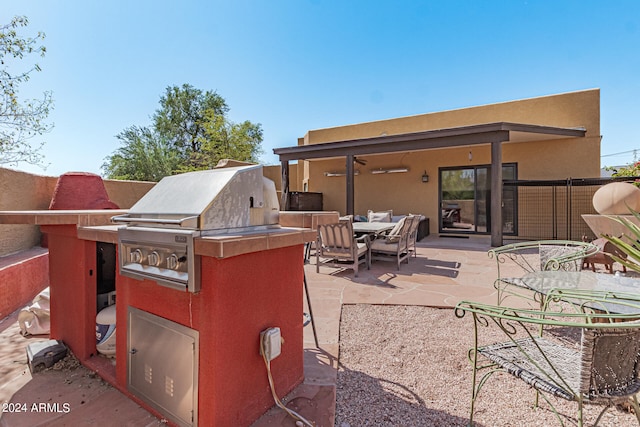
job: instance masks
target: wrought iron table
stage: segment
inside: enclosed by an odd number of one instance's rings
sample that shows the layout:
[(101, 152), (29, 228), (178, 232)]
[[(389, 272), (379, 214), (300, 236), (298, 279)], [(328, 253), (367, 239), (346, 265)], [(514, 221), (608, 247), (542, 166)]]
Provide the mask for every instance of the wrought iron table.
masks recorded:
[(543, 296), (556, 295), (566, 299), (579, 300), (581, 295), (605, 295), (618, 297), (622, 304), (615, 304), (607, 303), (603, 308), (612, 313), (638, 313), (640, 300), (640, 277), (630, 277), (584, 271), (577, 272), (561, 271), (539, 271), (526, 274), (520, 278), (501, 279), (507, 283), (531, 290)]

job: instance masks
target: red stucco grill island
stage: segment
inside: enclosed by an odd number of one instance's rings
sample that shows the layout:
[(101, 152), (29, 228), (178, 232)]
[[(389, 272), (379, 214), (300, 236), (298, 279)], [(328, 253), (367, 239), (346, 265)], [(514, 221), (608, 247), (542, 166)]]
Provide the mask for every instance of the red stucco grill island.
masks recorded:
[[(0, 213), (0, 223), (38, 224), (48, 236), (50, 264), (51, 313), (51, 338), (63, 340), (80, 361), (141, 405), (176, 425), (249, 425), (273, 405), (264, 362), (259, 352), (260, 331), (278, 326), (284, 339), (280, 355), (270, 363), (279, 395), (287, 393), (303, 381), (303, 244), (315, 239), (315, 232), (309, 229), (283, 227), (278, 224), (278, 205), (274, 187), (263, 179), (261, 166), (250, 166), (209, 171), (191, 176), (194, 191), (198, 192), (200, 212), (187, 210), (195, 206), (184, 176), (168, 180), (171, 186), (177, 185), (181, 193), (174, 196), (175, 209), (161, 219), (160, 212), (141, 212), (163, 198), (164, 184), (160, 183), (128, 211), (105, 210), (87, 211), (29, 211)], [(96, 322), (99, 262), (104, 263), (105, 245), (112, 245), (120, 262), (114, 262), (116, 305), (116, 346), (114, 363), (96, 351)], [(154, 236), (172, 236), (171, 244), (164, 247)], [(159, 205), (171, 206), (169, 197)], [(211, 184), (218, 178), (226, 183)]]

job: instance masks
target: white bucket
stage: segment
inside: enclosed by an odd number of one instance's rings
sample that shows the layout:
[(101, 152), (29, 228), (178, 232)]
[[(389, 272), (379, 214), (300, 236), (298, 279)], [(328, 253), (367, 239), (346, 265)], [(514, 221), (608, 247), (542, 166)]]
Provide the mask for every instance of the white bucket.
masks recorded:
[(98, 313), (96, 317), (96, 347), (98, 352), (107, 356), (115, 357), (116, 341), (116, 305), (114, 304), (105, 308)]

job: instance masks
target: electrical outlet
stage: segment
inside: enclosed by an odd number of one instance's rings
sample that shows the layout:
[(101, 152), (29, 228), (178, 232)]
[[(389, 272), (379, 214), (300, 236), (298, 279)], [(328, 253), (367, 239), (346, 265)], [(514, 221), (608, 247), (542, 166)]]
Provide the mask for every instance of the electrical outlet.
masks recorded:
[(265, 330), (260, 333), (261, 351), (261, 355), (264, 351), (264, 355), (267, 361), (271, 361), (280, 355), (281, 351), (281, 341), (280, 328), (276, 327), (272, 327)]

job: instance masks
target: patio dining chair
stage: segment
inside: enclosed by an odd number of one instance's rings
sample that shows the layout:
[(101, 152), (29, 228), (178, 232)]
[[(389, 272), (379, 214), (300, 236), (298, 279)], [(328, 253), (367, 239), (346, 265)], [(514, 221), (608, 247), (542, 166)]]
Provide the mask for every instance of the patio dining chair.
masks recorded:
[(407, 262), (410, 255), (410, 231), (414, 222), (419, 222), (419, 217), (412, 215), (407, 215), (399, 221), (387, 235), (380, 236), (371, 242), (371, 260), (395, 260), (397, 264), (398, 270), (400, 270), (401, 263), (406, 260)]
[(421, 217), (420, 215), (416, 215), (413, 220), (410, 227), (409, 231), (408, 242), (408, 246), (410, 253), (412, 253), (414, 258), (417, 257), (417, 252), (416, 248), (417, 244), (418, 230), (420, 223)]
[[(577, 402), (577, 425), (583, 427), (583, 404), (604, 404), (593, 425), (597, 425), (608, 408), (619, 403), (630, 402), (640, 426), (640, 409), (636, 395), (640, 390), (640, 324), (637, 319), (640, 313), (640, 302), (635, 295), (635, 302), (627, 299), (623, 303), (634, 307), (635, 313), (619, 314), (587, 309), (588, 305), (616, 304), (616, 297), (610, 294), (585, 292), (579, 295), (580, 301), (569, 302), (558, 299), (557, 304), (547, 305), (540, 311), (514, 308), (464, 301), (456, 305), (455, 314), (460, 318), (469, 313), (473, 314), (474, 343), (468, 354), (473, 369), (469, 424), (473, 426), (473, 418), (480, 391), (492, 374), (501, 370), (524, 382), (536, 390), (535, 407), (540, 396), (547, 403), (561, 425), (565, 425), (563, 419), (572, 417), (560, 413), (554, 404), (558, 398)], [(502, 333), (503, 341), (497, 344), (495, 335), (489, 337), (484, 332), (489, 329)]]
[(321, 264), (339, 267), (353, 269), (355, 278), (358, 276), (359, 264), (366, 264), (368, 270), (370, 269), (371, 257), (369, 236), (365, 235), (356, 239), (351, 221), (339, 221), (341, 222), (330, 224), (318, 224), (316, 246), (316, 272), (319, 272), (319, 268), (321, 263), (320, 258), (327, 259)]

